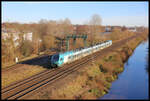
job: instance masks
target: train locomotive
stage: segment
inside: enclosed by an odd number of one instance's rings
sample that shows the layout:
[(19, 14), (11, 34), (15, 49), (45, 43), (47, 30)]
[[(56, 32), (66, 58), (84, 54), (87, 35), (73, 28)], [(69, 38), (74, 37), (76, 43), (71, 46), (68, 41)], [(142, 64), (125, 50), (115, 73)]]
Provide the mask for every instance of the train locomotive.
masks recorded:
[(50, 60), (51, 66), (54, 67), (59, 67), (63, 65), (64, 64), (69, 63), (81, 58), (91, 54), (107, 47), (111, 45), (112, 45), (112, 40), (107, 40), (109, 41), (106, 41), (102, 43), (97, 43), (96, 45), (88, 47), (78, 49), (69, 51), (62, 53), (60, 53), (52, 55), (51, 59)]

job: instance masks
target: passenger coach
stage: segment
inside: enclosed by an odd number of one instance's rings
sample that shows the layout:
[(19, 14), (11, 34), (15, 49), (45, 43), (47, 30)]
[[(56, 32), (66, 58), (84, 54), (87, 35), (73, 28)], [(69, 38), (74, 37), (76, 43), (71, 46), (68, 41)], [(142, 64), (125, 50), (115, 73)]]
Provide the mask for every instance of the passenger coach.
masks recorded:
[(112, 40), (107, 40), (109, 41), (106, 41), (102, 43), (97, 43), (96, 45), (88, 47), (78, 49), (71, 51), (69, 51), (62, 53), (55, 54), (52, 56), (50, 62), (51, 60), (51, 66), (53, 67), (57, 67), (63, 65), (63, 64), (72, 62), (78, 59), (86, 56), (93, 53), (105, 48), (111, 45), (112, 45)]

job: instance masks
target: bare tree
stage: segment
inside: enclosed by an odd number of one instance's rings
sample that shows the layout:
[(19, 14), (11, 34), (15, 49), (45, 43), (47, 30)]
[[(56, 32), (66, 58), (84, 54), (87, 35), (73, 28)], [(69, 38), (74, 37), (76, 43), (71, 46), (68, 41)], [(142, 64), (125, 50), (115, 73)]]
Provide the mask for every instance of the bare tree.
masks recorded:
[(90, 30), (91, 34), (90, 35), (92, 42), (93, 45), (93, 41), (99, 38), (100, 36), (101, 29), (101, 25), (102, 21), (100, 16), (98, 14), (94, 14), (89, 21)]
[(70, 25), (71, 25), (71, 22), (69, 18), (66, 18), (64, 21), (65, 24)]
[(72, 34), (73, 32), (73, 27), (70, 20), (69, 19), (69, 18), (64, 19), (66, 20), (60, 20), (59, 22), (60, 26), (59, 27), (61, 32), (59, 32), (63, 35), (61, 36), (66, 36), (68, 34)]
[(91, 21), (90, 19), (89, 24), (94, 26), (99, 25), (101, 25), (102, 22), (101, 18), (98, 14), (95, 14), (91, 17)]
[(126, 26), (123, 26), (121, 29), (121, 31), (126, 31), (127, 30)]
[[(98, 14), (94, 14), (91, 18), (89, 22), (90, 28), (90, 30), (91, 34), (90, 32), (91, 44), (93, 45), (95, 40), (97, 39), (95, 38), (98, 38), (100, 34), (99, 32), (100, 32), (99, 26), (100, 26), (102, 21), (100, 16)], [(94, 64), (94, 59), (92, 55), (92, 64)]]

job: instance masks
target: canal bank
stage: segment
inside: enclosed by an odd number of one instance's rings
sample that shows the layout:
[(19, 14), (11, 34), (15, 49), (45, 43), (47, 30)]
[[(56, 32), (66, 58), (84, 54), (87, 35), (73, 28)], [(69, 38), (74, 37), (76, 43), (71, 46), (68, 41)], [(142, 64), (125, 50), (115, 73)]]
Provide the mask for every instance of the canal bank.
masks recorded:
[(148, 39), (146, 42), (142, 42), (134, 51), (132, 55), (127, 61), (125, 64), (124, 69), (124, 71), (120, 74), (119, 75), (117, 80), (113, 82), (111, 87), (109, 93), (105, 95), (101, 98), (99, 99), (148, 99), (148, 88), (149, 90), (148, 83), (148, 69), (147, 71), (148, 66), (148, 62), (147, 58), (148, 54), (148, 43), (149, 45)]

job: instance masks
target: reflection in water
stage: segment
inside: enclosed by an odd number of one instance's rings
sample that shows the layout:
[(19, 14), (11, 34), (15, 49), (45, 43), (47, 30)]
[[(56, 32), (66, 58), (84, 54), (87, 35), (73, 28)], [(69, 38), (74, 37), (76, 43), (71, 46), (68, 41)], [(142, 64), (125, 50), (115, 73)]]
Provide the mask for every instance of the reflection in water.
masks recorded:
[(149, 90), (148, 83), (149, 85), (148, 78), (148, 69), (149, 69), (148, 65), (149, 61), (148, 56), (148, 52), (147, 48), (149, 43), (147, 41), (141, 44), (135, 49), (133, 54), (129, 58), (127, 62), (125, 63), (124, 67), (124, 71), (120, 74), (118, 76), (118, 80), (117, 80), (113, 82), (110, 90), (108, 94), (105, 95), (101, 98), (99, 99), (148, 99), (148, 94)]

